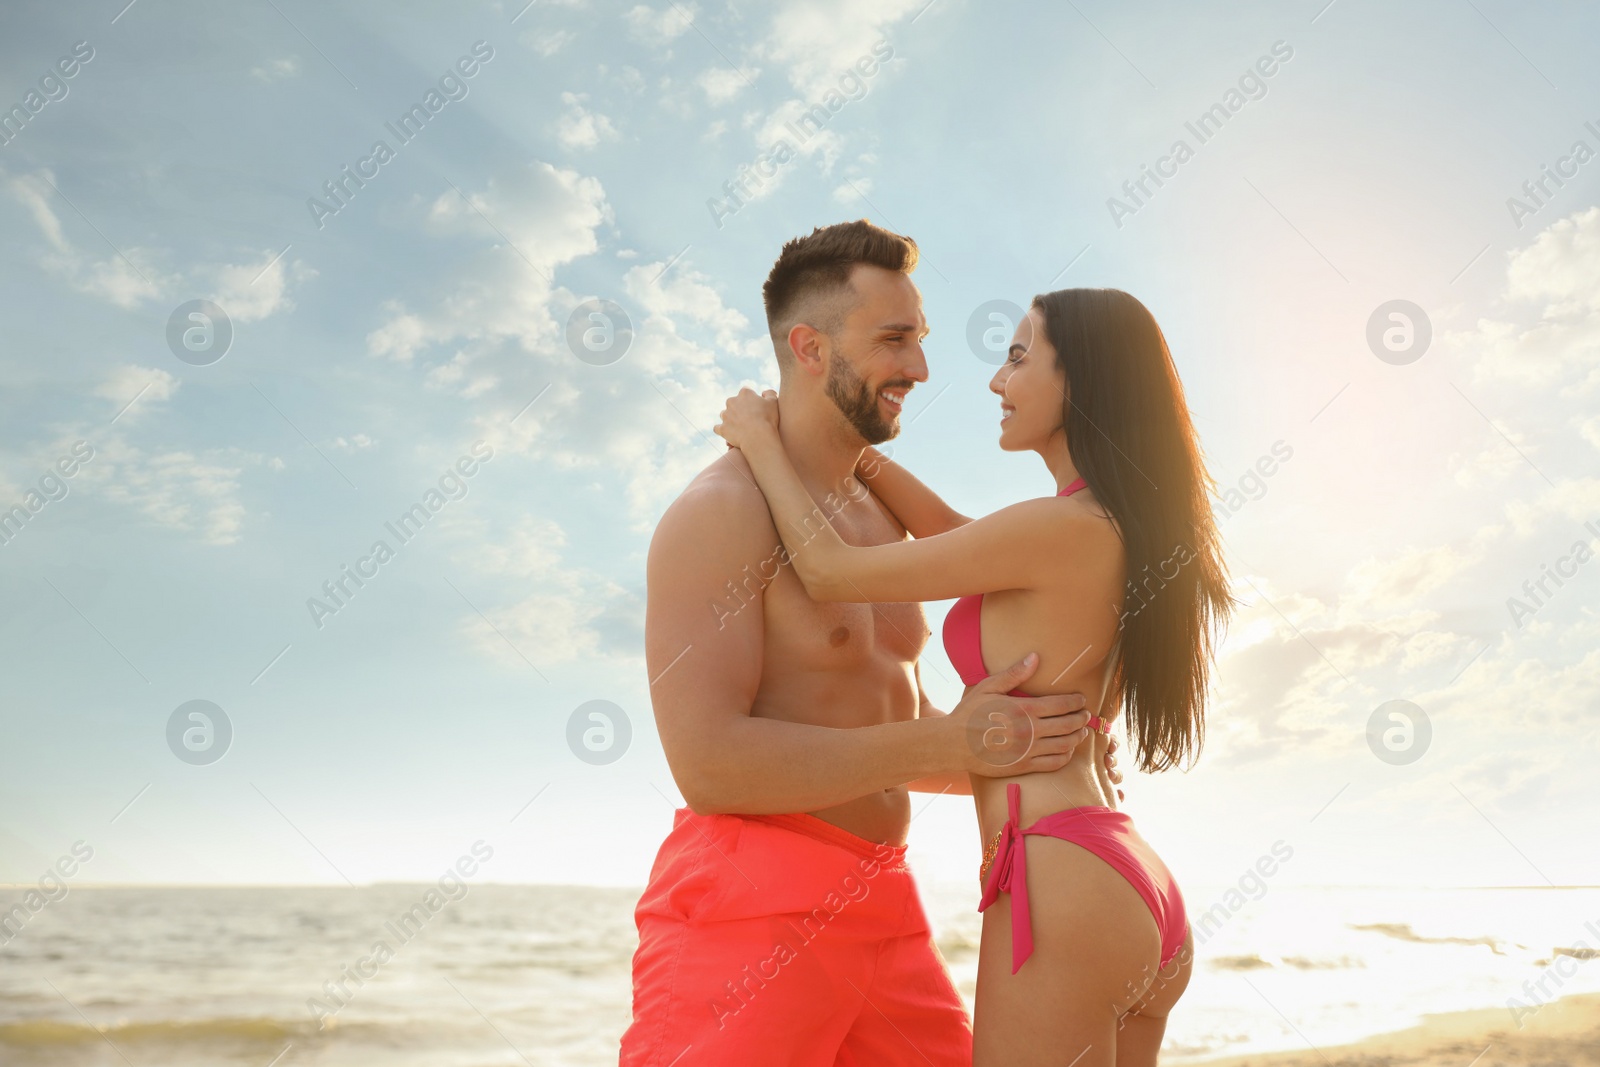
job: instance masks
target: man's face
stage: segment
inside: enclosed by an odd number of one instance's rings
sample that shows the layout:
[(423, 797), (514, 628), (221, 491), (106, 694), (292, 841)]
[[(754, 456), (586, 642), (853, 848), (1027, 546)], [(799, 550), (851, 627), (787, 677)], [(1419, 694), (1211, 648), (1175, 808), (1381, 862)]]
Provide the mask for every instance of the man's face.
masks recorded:
[(832, 348), (825, 391), (855, 431), (869, 444), (879, 444), (898, 436), (905, 397), (916, 383), (928, 380), (927, 365), (921, 342), (928, 332), (919, 292), (907, 274), (866, 264), (856, 264), (850, 279), (858, 301), (832, 336)]

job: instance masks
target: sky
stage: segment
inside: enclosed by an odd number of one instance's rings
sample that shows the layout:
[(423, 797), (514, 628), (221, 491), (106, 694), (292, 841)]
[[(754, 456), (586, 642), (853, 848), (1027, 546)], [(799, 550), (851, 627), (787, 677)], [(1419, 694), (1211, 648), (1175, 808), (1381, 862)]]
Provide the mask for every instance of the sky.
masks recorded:
[[(1182, 879), (1226, 885), (1285, 841), (1284, 884), (1434, 886), (1600, 884), (1597, 695), (1600, 690), (1600, 358), (1600, 11), (1578, 4), (1378, 2), (997, 6), (965, 0), (468, 4), (266, 2), (217, 10), (193, 1), (7, 4), (0, 21), (0, 474), (0, 785), (0, 881), (31, 885), (80, 842), (93, 853), (71, 876), (82, 883), (352, 883), (432, 879), (483, 840), (482, 881), (640, 885), (680, 802), (653, 723), (642, 646), (645, 553), (655, 521), (690, 478), (723, 450), (709, 427), (738, 385), (777, 383), (758, 292), (782, 242), (815, 226), (863, 216), (919, 241), (931, 379), (912, 392), (894, 455), (968, 515), (1054, 490), (1038, 458), (998, 451), (988, 314), (1057, 287), (1117, 286), (1144, 301), (1165, 330), (1202, 439), (1240, 609), (1218, 654), (1206, 749), (1190, 771), (1128, 776), (1128, 809)], [(926, 879), (969, 879), (979, 848), (967, 798), (917, 799), (911, 859)], [(954, 706), (960, 685), (935, 640), (922, 671), (936, 705)]]

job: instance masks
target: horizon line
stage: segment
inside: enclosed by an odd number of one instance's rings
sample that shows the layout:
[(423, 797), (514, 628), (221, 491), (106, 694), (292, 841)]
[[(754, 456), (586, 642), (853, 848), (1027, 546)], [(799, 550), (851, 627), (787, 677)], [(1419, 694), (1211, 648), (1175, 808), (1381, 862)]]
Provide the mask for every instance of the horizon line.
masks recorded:
[[(62, 880), (62, 885), (69, 889), (281, 889), (357, 889), (390, 886), (437, 886), (438, 878), (429, 880), (380, 880), (361, 883), (319, 882), (88, 882)], [(1281, 887), (1292, 889), (1448, 891), (1483, 890), (1559, 890), (1600, 889), (1600, 884), (1552, 885), (1548, 884), (1432, 885), (1404, 884), (1315, 884), (1291, 883)], [(463, 885), (536, 888), (609, 889), (643, 891), (646, 886), (563, 882), (500, 881), (459, 878)], [(42, 883), (36, 881), (23, 883), (0, 882), (0, 891), (17, 890), (42, 890)], [(966, 885), (962, 880), (923, 880), (919, 884), (925, 886)], [(1211, 886), (1209, 882), (1197, 881), (1192, 884)], [(1218, 882), (1214, 885), (1232, 885), (1225, 882)]]

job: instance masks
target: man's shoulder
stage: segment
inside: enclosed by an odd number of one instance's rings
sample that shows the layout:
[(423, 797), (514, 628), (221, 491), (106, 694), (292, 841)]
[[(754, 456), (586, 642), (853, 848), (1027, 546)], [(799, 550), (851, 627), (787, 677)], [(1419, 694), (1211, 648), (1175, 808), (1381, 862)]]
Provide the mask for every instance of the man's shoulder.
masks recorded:
[(669, 539), (689, 538), (700, 544), (705, 538), (733, 547), (742, 547), (752, 540), (764, 542), (777, 536), (766, 502), (742, 453), (733, 448), (698, 473), (666, 510), (657, 526), (653, 544)]
[(683, 512), (696, 517), (732, 518), (744, 515), (755, 517), (769, 517), (766, 503), (744, 454), (737, 449), (731, 449), (700, 471), (667, 510)]

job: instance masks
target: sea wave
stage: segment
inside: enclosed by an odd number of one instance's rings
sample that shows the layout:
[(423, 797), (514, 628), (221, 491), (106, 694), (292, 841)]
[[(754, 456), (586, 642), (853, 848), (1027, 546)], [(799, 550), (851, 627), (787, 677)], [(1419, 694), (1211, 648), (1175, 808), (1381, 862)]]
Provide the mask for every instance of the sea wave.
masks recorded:
[(1351, 929), (1378, 933), (1398, 940), (1421, 944), (1476, 946), (1488, 947), (1495, 955), (1503, 956), (1507, 953), (1502, 949), (1500, 940), (1487, 936), (1481, 936), (1469, 938), (1457, 936), (1441, 937), (1424, 936), (1417, 933), (1409, 923), (1382, 922), (1384, 923), (1350, 924)]
[[(291, 1041), (305, 1041), (327, 1036), (327, 1031), (319, 1031), (315, 1021), (256, 1016), (185, 1019), (123, 1020), (99, 1026), (59, 1019), (25, 1019), (0, 1023), (0, 1044), (37, 1048), (93, 1043), (109, 1039), (116, 1045), (155, 1044), (186, 1044), (200, 1042), (237, 1042), (275, 1046)], [(351, 1026), (339, 1027), (336, 1020), (327, 1028), (351, 1031)]]
[[(236, 889), (88, 888), (73, 891), (71, 927), (39, 925), (0, 947), (0, 1062), (76, 1067), (123, 1062), (103, 1045), (110, 1041), (132, 1062), (175, 1067), (257, 1067), (272, 1062), (384, 1063), (390, 1067), (472, 1067), (515, 1060), (506, 1045), (575, 1067), (615, 1065), (617, 1041), (630, 1022), (636, 891), (484, 885), (446, 917), (402, 945), (379, 977), (351, 971), (411, 888), (346, 889), (249, 887)], [(1421, 1014), (1496, 1006), (1542, 985), (1541, 1000), (1600, 989), (1591, 924), (1600, 925), (1600, 890), (1343, 890), (1275, 886), (1266, 897), (1239, 910), (1201, 946), (1190, 988), (1169, 1023), (1163, 1061), (1181, 1065), (1221, 1055), (1252, 1055), (1276, 1048), (1337, 1045), (1416, 1024)], [(919, 886), (938, 947), (970, 1012), (975, 994), (982, 923), (970, 881)], [(311, 998), (339, 1009), (321, 1030)]]

